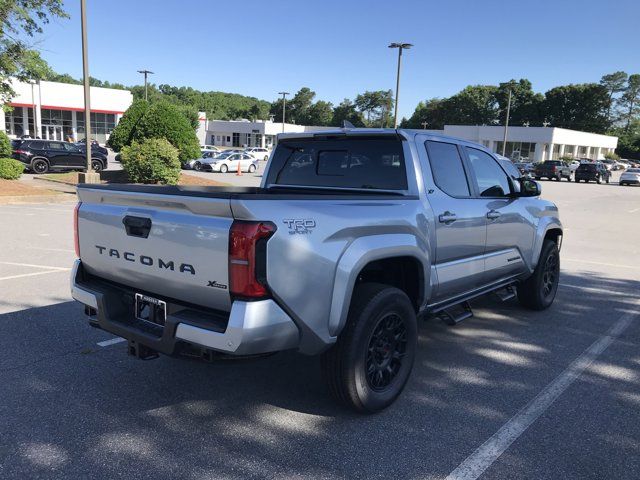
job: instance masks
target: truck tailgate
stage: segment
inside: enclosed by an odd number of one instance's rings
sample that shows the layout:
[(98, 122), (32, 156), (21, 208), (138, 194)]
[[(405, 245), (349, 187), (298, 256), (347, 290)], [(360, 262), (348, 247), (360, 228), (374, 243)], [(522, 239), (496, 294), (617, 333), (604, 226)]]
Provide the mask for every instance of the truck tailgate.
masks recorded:
[(163, 194), (159, 189), (157, 194), (131, 191), (84, 187), (77, 190), (81, 204), (78, 212), (78, 230), (80, 257), (86, 272), (151, 294), (175, 299), (201, 306), (226, 311), (230, 310), (231, 302), (228, 287), (228, 247), (229, 231), (233, 220), (229, 198)]

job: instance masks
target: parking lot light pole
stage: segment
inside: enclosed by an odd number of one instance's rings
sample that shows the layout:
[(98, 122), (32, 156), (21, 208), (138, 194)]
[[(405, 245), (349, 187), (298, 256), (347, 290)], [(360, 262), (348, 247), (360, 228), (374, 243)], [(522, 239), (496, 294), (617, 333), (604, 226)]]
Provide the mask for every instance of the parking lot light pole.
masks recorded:
[(286, 105), (286, 95), (289, 95), (289, 92), (279, 92), (279, 95), (282, 95), (283, 99), (283, 104), (282, 123), (282, 131), (284, 134), (285, 130), (285, 125)]
[(145, 101), (149, 100), (148, 99), (148, 82), (147, 78), (149, 74), (154, 74), (154, 72), (144, 69), (146, 70), (138, 70), (138, 73), (140, 73), (144, 75), (144, 83)]
[(510, 88), (509, 91), (508, 102), (505, 121), (504, 132), (502, 151), (502, 156), (505, 156), (506, 149), (506, 145), (508, 133), (508, 127), (510, 112), (510, 108), (512, 92)]
[(406, 43), (391, 43), (388, 48), (398, 48), (397, 74), (395, 106), (394, 111), (394, 130), (398, 125), (398, 113), (399, 93), (400, 83), (401, 65), (401, 61), (402, 53), (403, 49), (407, 49), (411, 48), (414, 44)]
[(91, 163), (91, 145), (90, 136), (91, 128), (90, 105), (90, 94), (88, 54), (86, 11), (86, 0), (81, 0), (81, 24), (82, 46), (83, 74), (84, 98), (85, 130), (86, 152), (86, 175), (80, 178), (86, 183), (95, 183), (99, 180), (93, 171)]

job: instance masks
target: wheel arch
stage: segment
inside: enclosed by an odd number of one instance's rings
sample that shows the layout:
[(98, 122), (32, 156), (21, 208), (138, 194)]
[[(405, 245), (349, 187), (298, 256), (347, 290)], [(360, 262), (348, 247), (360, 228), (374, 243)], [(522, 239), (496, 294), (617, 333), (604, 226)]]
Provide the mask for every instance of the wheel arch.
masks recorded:
[(345, 325), (354, 289), (360, 281), (374, 281), (391, 285), (401, 289), (407, 293), (416, 311), (419, 311), (429, 294), (430, 256), (428, 246), (414, 235), (408, 234), (386, 234), (358, 238), (352, 242), (339, 259), (334, 280), (329, 319), (329, 334), (336, 337)]
[(539, 227), (535, 237), (532, 262), (532, 269), (535, 269), (539, 259), (544, 241), (547, 239), (552, 239), (557, 243), (559, 247), (561, 246), (563, 233), (563, 228), (560, 222), (557, 218), (547, 218)]

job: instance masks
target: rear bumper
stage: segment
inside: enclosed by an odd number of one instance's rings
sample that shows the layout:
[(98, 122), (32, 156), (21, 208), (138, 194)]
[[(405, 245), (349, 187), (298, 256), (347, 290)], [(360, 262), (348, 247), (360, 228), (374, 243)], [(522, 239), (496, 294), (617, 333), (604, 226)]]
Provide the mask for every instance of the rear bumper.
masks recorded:
[(76, 259), (71, 276), (71, 292), (74, 299), (95, 310), (95, 316), (89, 318), (92, 325), (131, 341), (136, 342), (166, 355), (180, 354), (183, 350), (208, 350), (234, 355), (254, 355), (298, 348), (299, 342), (299, 331), (292, 319), (271, 299), (251, 302), (234, 301), (230, 312), (207, 311), (179, 304), (163, 298), (167, 303), (167, 318), (164, 328), (135, 319), (131, 297), (135, 293), (134, 289), (110, 283), (94, 277), (89, 278), (83, 271), (81, 261)]
[(636, 179), (630, 179), (620, 178), (619, 183), (622, 183), (630, 185), (638, 185), (640, 184), (640, 180)]

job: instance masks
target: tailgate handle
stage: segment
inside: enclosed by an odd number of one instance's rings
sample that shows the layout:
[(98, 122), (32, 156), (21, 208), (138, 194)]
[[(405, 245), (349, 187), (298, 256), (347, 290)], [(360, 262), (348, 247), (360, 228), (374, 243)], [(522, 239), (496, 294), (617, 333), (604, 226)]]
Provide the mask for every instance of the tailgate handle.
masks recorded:
[(122, 221), (126, 229), (127, 235), (137, 237), (143, 238), (147, 238), (150, 232), (152, 222), (150, 218), (139, 217), (133, 216), (125, 216)]

